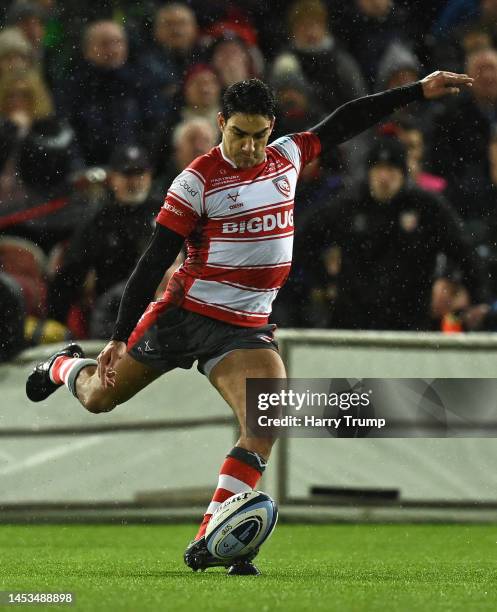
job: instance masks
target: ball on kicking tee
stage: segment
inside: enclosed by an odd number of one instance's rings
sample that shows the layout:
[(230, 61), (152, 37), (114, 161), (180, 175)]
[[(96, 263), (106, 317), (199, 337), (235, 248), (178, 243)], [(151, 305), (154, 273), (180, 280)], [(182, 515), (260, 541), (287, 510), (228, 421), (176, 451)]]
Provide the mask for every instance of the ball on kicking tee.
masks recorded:
[(276, 524), (278, 516), (277, 504), (265, 493), (255, 490), (234, 495), (221, 504), (209, 521), (205, 536), (207, 547), (210, 553), (220, 559), (230, 559), (248, 554), (260, 546), (271, 534)]

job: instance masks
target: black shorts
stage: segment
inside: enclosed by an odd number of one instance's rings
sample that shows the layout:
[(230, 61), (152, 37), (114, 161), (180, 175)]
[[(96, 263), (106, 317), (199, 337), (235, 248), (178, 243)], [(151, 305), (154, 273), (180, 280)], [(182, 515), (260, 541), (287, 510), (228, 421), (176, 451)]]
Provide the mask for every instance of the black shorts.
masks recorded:
[(278, 344), (274, 338), (275, 324), (269, 324), (254, 328), (237, 326), (194, 313), (177, 306), (171, 305), (158, 316), (144, 331), (132, 346), (128, 348), (128, 353), (136, 360), (159, 370), (164, 373), (178, 367), (185, 369), (191, 368), (195, 361), (198, 361), (198, 370), (208, 377), (213, 368), (228, 353), (237, 349), (268, 348), (278, 352)]

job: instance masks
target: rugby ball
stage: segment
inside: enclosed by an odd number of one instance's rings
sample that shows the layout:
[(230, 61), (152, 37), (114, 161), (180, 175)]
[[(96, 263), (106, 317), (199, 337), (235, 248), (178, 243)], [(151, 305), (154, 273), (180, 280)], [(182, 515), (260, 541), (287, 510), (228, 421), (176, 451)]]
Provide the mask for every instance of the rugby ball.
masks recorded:
[(233, 495), (220, 505), (210, 519), (205, 535), (206, 544), (210, 553), (217, 558), (227, 560), (248, 554), (260, 546), (271, 534), (275, 527), (278, 516), (277, 504), (265, 493), (254, 490)]

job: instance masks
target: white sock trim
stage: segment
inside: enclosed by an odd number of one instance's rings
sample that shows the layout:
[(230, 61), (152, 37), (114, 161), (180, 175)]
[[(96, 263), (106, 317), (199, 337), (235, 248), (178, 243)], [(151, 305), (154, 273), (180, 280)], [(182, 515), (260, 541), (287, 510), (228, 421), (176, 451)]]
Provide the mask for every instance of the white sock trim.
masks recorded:
[(221, 488), (232, 492), (233, 495), (244, 492), (250, 491), (253, 489), (248, 484), (236, 478), (229, 475), (220, 474), (217, 488)]

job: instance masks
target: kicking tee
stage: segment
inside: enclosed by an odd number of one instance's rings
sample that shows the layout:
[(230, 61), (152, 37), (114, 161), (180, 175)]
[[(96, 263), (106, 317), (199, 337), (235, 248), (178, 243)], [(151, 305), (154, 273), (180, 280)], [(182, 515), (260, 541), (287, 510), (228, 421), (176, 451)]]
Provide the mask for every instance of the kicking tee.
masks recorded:
[(236, 325), (254, 327), (266, 324), (271, 311), (272, 303), (288, 276), (291, 265), (294, 229), (293, 216), (294, 196), (300, 170), (320, 153), (320, 139), (312, 132), (303, 132), (280, 138), (267, 146), (265, 161), (251, 168), (239, 169), (224, 155), (221, 144), (195, 160), (173, 181), (156, 221), (186, 238), (186, 260), (170, 280), (162, 299), (151, 307), (160, 309), (172, 303), (191, 311)]

